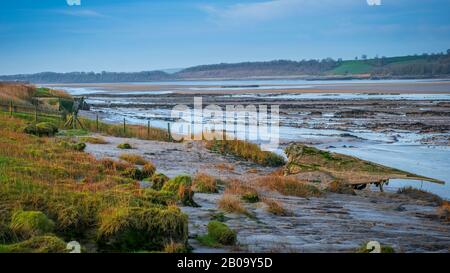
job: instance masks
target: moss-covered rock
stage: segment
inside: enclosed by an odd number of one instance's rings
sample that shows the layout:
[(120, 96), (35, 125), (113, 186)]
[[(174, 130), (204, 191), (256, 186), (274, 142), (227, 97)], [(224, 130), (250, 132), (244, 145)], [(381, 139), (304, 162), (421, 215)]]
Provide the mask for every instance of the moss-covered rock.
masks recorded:
[(208, 234), (197, 238), (200, 242), (206, 245), (212, 246), (229, 245), (234, 245), (237, 239), (236, 232), (232, 230), (225, 224), (221, 222), (217, 221), (210, 221), (207, 226)]
[(140, 250), (157, 251), (163, 250), (166, 245), (171, 242), (186, 245), (188, 237), (188, 217), (175, 207), (159, 208), (146, 208), (136, 207), (132, 208), (120, 207), (108, 210), (101, 214), (98, 232), (98, 242), (99, 246), (102, 250), (115, 251), (136, 251)]
[(25, 127), (23, 128), (23, 132), (29, 134), (31, 134), (39, 136), (54, 136), (58, 131), (58, 130), (57, 126), (51, 123), (47, 122), (42, 122), (40, 123), (35, 123), (29, 124)]
[(163, 191), (172, 192), (170, 193), (176, 194), (177, 197), (182, 204), (188, 206), (198, 206), (194, 201), (193, 199), (194, 193), (192, 189), (192, 180), (190, 176), (186, 175), (180, 175), (174, 178), (173, 178), (166, 182), (162, 188)]
[(132, 146), (128, 143), (122, 143), (118, 145), (117, 148), (122, 149), (132, 149)]
[(59, 238), (54, 236), (35, 236), (28, 240), (19, 243), (7, 245), (0, 245), (0, 253), (62, 253), (67, 252), (66, 248), (67, 244)]
[(33, 236), (42, 235), (52, 232), (55, 226), (53, 221), (49, 219), (45, 214), (39, 211), (18, 211), (13, 214), (10, 225), (10, 229), (18, 236), (21, 238), (29, 238)]
[(82, 142), (74, 143), (66, 141), (60, 141), (59, 144), (60, 145), (68, 149), (75, 150), (73, 151), (78, 151), (82, 152), (86, 148), (86, 144)]
[(176, 195), (170, 192), (164, 191), (158, 191), (151, 188), (144, 189), (141, 197), (142, 199), (151, 203), (160, 205), (167, 206), (171, 204), (175, 204), (177, 200)]
[(142, 170), (137, 167), (131, 166), (130, 166), (125, 169), (126, 170), (121, 171), (121, 175), (124, 177), (136, 180), (142, 180), (146, 178)]
[(169, 181), (169, 178), (165, 175), (161, 173), (158, 173), (151, 176), (150, 180), (152, 183), (152, 189), (157, 190), (161, 190), (166, 182)]

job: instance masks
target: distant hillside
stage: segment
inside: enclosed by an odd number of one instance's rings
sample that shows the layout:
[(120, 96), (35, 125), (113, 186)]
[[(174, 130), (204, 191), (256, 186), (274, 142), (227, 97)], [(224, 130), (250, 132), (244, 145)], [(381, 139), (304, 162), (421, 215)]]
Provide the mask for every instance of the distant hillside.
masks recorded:
[(172, 75), (161, 71), (149, 71), (147, 72), (134, 72), (130, 73), (120, 72), (101, 72), (103, 73), (85, 72), (57, 73), (53, 72), (45, 72), (34, 74), (27, 74), (4, 76), (0, 76), (0, 81), (19, 81), (37, 83), (102, 83), (125, 82), (146, 82), (153, 81), (170, 80), (174, 78)]
[(141, 82), (218, 78), (276, 77), (291, 76), (346, 76), (365, 75), (365, 77), (419, 77), (423, 78), (432, 77), (450, 76), (450, 50), (446, 53), (395, 57), (386, 57), (367, 59), (363, 56), (360, 60), (334, 60), (330, 58), (322, 60), (304, 60), (300, 61), (278, 60), (266, 62), (248, 62), (229, 64), (225, 63), (219, 64), (197, 66), (184, 69), (180, 71), (169, 73), (162, 71), (152, 71), (129, 73), (106, 72), (98, 73), (92, 72), (88, 73), (82, 72), (62, 73), (46, 72), (28, 75), (20, 75), (0, 76), (0, 81), (20, 81), (36, 83), (86, 83)]
[(226, 78), (267, 76), (282, 76), (305, 75), (320, 75), (339, 66), (333, 59), (326, 59), (321, 61), (313, 60), (296, 61), (280, 60), (265, 62), (248, 62), (232, 64), (219, 64), (198, 66), (185, 69), (176, 74), (181, 78)]

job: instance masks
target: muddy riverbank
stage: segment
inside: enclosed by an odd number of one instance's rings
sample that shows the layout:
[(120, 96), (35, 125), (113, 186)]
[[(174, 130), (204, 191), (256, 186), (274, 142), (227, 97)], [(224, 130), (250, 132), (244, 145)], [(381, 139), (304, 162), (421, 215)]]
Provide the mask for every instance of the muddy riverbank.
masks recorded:
[[(189, 240), (194, 252), (238, 252), (242, 251), (259, 252), (352, 252), (365, 242), (374, 240), (393, 247), (399, 252), (450, 252), (450, 226), (439, 218), (437, 205), (432, 202), (423, 201), (393, 193), (382, 193), (372, 187), (362, 191), (357, 191), (356, 195), (327, 193), (319, 197), (303, 198), (283, 195), (261, 188), (257, 189), (260, 195), (280, 202), (290, 213), (286, 216), (277, 216), (266, 212), (266, 203), (260, 202), (244, 205), (253, 217), (232, 213), (224, 213), (224, 219), (227, 225), (237, 231), (239, 245), (233, 247), (221, 248), (205, 247), (196, 240), (196, 236), (205, 234), (207, 224), (213, 216), (222, 213), (217, 204), (223, 193), (223, 188), (217, 193), (212, 194), (196, 193), (194, 199), (201, 207), (181, 207), (189, 218)], [(193, 175), (198, 172), (204, 172), (225, 181), (236, 178), (247, 182), (256, 177), (265, 175), (275, 170), (210, 152), (202, 146), (200, 142), (170, 143), (102, 136), (108, 144), (87, 144), (86, 151), (98, 158), (118, 158), (123, 150), (116, 148), (118, 144), (128, 142), (135, 148), (126, 152), (138, 154), (153, 162), (159, 171), (172, 177), (181, 174)]]

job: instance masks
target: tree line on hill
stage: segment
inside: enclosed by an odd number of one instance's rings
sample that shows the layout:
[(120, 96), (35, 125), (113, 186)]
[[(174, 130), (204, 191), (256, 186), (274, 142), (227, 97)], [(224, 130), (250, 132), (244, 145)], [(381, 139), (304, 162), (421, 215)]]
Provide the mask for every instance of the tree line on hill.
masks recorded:
[[(124, 72), (103, 72), (99, 73), (89, 72), (77, 72), (65, 73), (45, 72), (33, 74), (27, 74), (0, 76), (0, 81), (14, 81), (38, 83), (103, 83), (126, 82), (142, 82), (199, 79), (224, 78), (234, 78), (284, 76), (329, 76), (365, 74), (377, 77), (429, 77), (450, 76), (450, 49), (445, 53), (427, 54), (397, 57), (376, 57), (369, 60), (365, 54), (359, 59), (351, 60), (333, 59), (292, 61), (288, 60), (278, 60), (263, 62), (226, 63), (196, 66), (184, 69), (176, 73), (170, 74), (162, 71)], [(363, 71), (359, 67), (365, 67)], [(338, 69), (345, 66), (345, 69)]]

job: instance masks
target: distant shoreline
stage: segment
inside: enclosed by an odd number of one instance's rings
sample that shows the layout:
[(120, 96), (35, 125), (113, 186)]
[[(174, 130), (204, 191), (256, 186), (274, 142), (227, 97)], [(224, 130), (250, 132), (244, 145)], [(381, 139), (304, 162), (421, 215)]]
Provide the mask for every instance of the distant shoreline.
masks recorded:
[(216, 84), (206, 85), (178, 85), (174, 82), (169, 82), (167, 85), (160, 83), (153, 84), (149, 83), (85, 83), (61, 84), (43, 84), (42, 86), (57, 88), (81, 88), (92, 89), (93, 92), (97, 91), (120, 92), (146, 91), (150, 92), (153, 91), (157, 92), (162, 90), (167, 91), (171, 91), (171, 93), (192, 94), (232, 94), (255, 93), (367, 93), (371, 94), (376, 93), (405, 94), (415, 93), (436, 94), (443, 94), (450, 93), (450, 81), (443, 80), (428, 82), (400, 82), (384, 83), (375, 81), (372, 83), (326, 83), (321, 84), (315, 83), (299, 88), (299, 84), (295, 85), (291, 84), (277, 84), (283, 88), (272, 89), (270, 84), (260, 84), (260, 89), (253, 89), (244, 87), (238, 90), (221, 86)]

